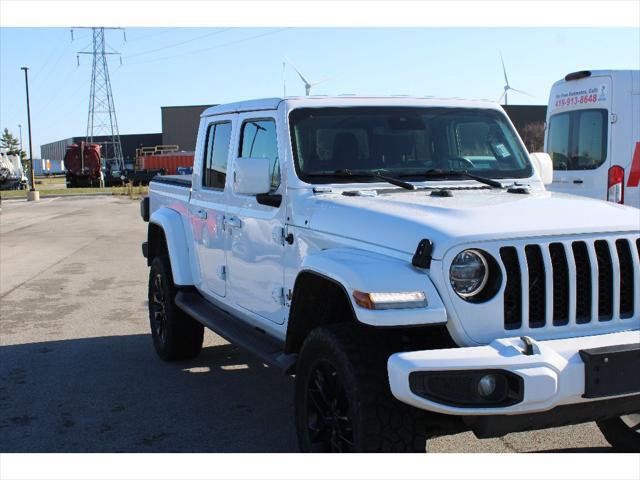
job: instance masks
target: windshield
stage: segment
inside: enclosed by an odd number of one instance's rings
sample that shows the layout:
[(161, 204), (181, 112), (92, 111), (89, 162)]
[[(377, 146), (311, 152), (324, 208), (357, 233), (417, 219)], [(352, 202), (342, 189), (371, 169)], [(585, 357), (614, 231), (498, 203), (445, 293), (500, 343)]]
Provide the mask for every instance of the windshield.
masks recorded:
[[(493, 178), (525, 178), (531, 176), (532, 170), (526, 153), (506, 119), (500, 112), (485, 109), (393, 107), (348, 107), (344, 108), (304, 108), (293, 110), (290, 115), (291, 133), (296, 170), (301, 179), (310, 183), (353, 182), (353, 178), (342, 176), (332, 178), (329, 174), (343, 170), (365, 173), (383, 172), (387, 175), (409, 177), (414, 173), (419, 181), (421, 175), (433, 169), (466, 172)], [(379, 181), (372, 177), (362, 181)]]

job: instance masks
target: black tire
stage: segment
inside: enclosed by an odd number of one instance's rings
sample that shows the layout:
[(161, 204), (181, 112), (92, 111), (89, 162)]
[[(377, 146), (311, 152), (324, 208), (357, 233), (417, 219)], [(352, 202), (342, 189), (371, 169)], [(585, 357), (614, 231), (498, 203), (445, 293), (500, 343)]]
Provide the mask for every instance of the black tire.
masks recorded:
[(173, 283), (170, 262), (165, 255), (154, 257), (150, 268), (148, 293), (149, 315), (153, 344), (158, 355), (165, 361), (170, 361), (195, 358), (201, 352), (203, 340), (204, 327), (177, 307), (174, 302), (177, 291)]
[(295, 383), (295, 412), (297, 433), (301, 452), (426, 452), (426, 424), (423, 412), (400, 402), (392, 396), (388, 383), (386, 364), (388, 356), (385, 351), (364, 329), (354, 324), (338, 324), (313, 330), (305, 340), (298, 359)]
[(625, 416), (605, 420), (601, 420), (596, 422), (599, 428), (606, 439), (611, 445), (615, 449), (622, 452), (635, 453), (640, 453), (640, 412)]

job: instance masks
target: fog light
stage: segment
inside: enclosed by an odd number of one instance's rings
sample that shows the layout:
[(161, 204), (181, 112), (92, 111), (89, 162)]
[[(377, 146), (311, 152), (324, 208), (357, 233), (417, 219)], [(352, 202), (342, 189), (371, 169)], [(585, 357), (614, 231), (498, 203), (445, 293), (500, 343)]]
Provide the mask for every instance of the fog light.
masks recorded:
[(452, 371), (426, 371), (410, 372), (409, 377), (410, 390), (415, 394), (436, 403), (459, 407), (476, 407), (487, 408), (504, 407), (517, 404), (524, 398), (524, 381), (520, 376), (512, 372), (504, 370), (456, 370)]
[(490, 375), (485, 375), (479, 380), (478, 385), (478, 392), (481, 397), (485, 398), (489, 398), (495, 393), (496, 389), (497, 380), (496, 375), (492, 374), (488, 374)]

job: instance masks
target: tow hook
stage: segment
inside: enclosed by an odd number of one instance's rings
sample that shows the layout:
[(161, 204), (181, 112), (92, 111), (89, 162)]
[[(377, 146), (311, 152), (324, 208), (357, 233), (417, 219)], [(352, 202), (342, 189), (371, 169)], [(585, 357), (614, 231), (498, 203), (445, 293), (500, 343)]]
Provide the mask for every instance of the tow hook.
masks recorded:
[(530, 337), (526, 336), (521, 336), (520, 338), (523, 342), (525, 346), (523, 351), (522, 352), (525, 356), (530, 356), (534, 355), (534, 345), (533, 341)]

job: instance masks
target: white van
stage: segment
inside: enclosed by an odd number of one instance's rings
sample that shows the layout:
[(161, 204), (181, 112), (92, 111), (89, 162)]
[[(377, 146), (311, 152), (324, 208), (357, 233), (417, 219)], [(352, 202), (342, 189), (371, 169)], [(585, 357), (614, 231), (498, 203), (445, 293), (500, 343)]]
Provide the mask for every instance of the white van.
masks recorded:
[(640, 70), (594, 70), (570, 73), (552, 86), (547, 112), (545, 139), (545, 150), (553, 158), (554, 176), (550, 190), (587, 196), (629, 205), (640, 208)]

